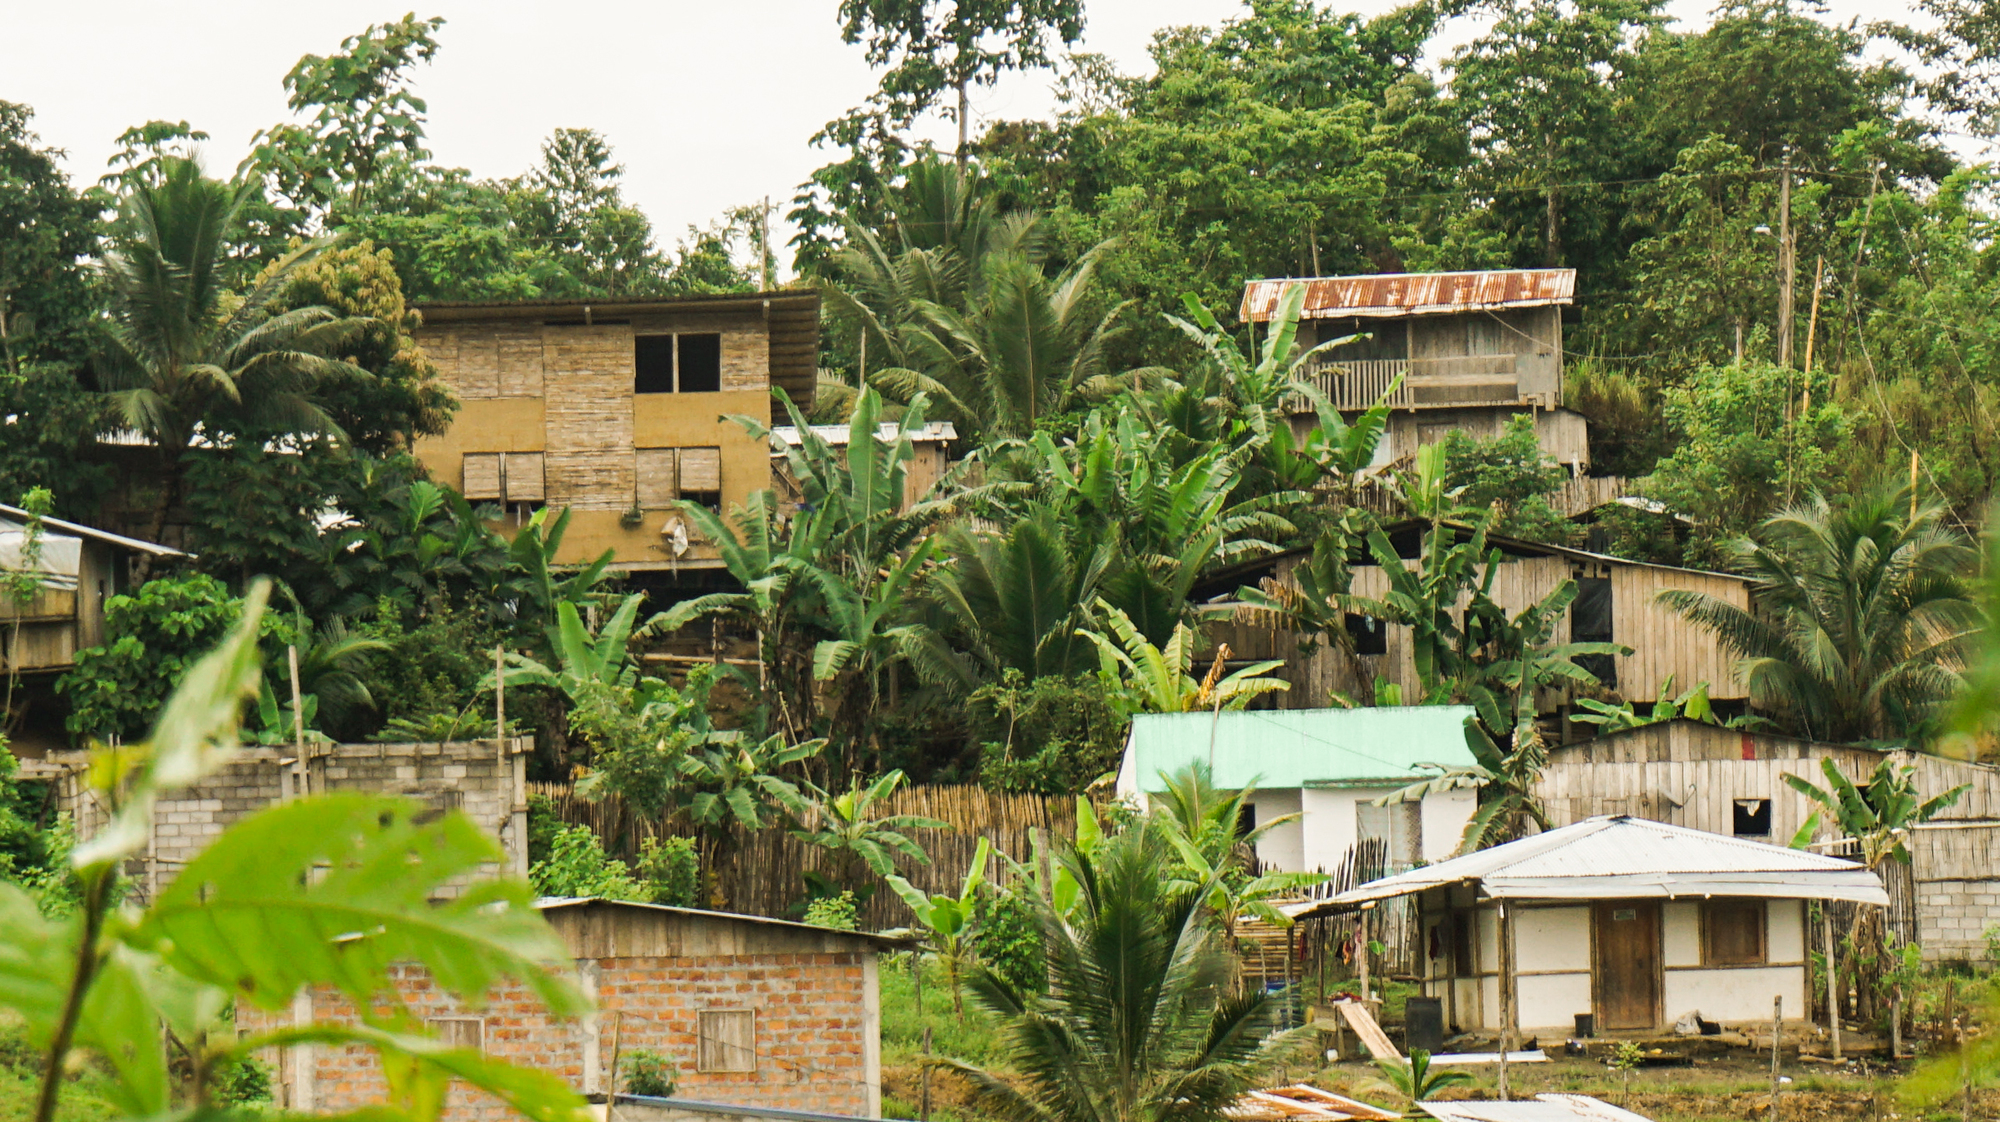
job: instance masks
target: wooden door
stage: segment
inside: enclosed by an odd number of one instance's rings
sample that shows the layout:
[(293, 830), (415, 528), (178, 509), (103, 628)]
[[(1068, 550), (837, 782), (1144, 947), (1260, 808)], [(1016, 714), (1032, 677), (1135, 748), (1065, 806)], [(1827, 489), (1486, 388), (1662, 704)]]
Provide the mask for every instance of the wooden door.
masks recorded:
[(1647, 900), (1601, 901), (1593, 904), (1594, 979), (1597, 1027), (1602, 1030), (1652, 1029), (1658, 1024), (1662, 982), (1660, 941), (1661, 911), (1658, 901)]

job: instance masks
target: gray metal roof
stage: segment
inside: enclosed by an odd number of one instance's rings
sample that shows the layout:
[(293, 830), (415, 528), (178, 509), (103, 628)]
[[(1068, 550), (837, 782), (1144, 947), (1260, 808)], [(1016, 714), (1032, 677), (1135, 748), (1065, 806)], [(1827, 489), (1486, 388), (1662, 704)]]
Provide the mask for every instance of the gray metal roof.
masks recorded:
[(1419, 1108), (1442, 1122), (1651, 1122), (1643, 1116), (1586, 1095), (1546, 1093), (1531, 1101), (1464, 1101), (1419, 1103)]
[(1326, 901), (1298, 906), (1296, 915), (1316, 914), (1461, 883), (1475, 884), (1486, 897), (1528, 899), (1593, 899), (1726, 896), (1847, 900), (1887, 906), (1888, 898), (1877, 876), (1859, 864), (1837, 858), (1625, 816), (1598, 816), (1558, 829), (1365, 884)]
[[(190, 555), (168, 546), (128, 537), (50, 516), (41, 516), (43, 525), (53, 530), (88, 538), (160, 557), (186, 557)], [(0, 503), (0, 514), (18, 523), (26, 521), (36, 516), (21, 508)]]
[(594, 905), (643, 910), (651, 912), (698, 917), (806, 931), (817, 934), (851, 938), (870, 944), (879, 950), (904, 950), (914, 942), (911, 937), (862, 931), (851, 931), (763, 916), (591, 896), (587, 897), (540, 897), (533, 906), (543, 911)]
[[(958, 435), (951, 421), (927, 421), (922, 429), (909, 433), (913, 443), (947, 442), (958, 440)], [(850, 425), (844, 424), (818, 424), (809, 426), (811, 431), (830, 446), (845, 447), (850, 440)], [(771, 427), (771, 435), (789, 447), (798, 446), (802, 441), (801, 431), (797, 426), (780, 425)], [(898, 424), (884, 421), (878, 425), (877, 438), (884, 443), (892, 443), (897, 440), (902, 430)]]

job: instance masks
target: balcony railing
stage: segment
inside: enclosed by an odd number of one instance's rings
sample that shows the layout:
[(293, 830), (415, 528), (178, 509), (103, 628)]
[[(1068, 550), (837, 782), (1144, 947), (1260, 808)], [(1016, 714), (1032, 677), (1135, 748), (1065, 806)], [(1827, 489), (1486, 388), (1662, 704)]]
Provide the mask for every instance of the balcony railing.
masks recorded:
[(1446, 407), (1472, 405), (1511, 404), (1522, 401), (1513, 354), (1461, 356), (1412, 360), (1326, 360), (1308, 366), (1304, 377), (1341, 410), (1367, 409), (1386, 393), (1399, 374), (1405, 379), (1388, 403), (1395, 408)]

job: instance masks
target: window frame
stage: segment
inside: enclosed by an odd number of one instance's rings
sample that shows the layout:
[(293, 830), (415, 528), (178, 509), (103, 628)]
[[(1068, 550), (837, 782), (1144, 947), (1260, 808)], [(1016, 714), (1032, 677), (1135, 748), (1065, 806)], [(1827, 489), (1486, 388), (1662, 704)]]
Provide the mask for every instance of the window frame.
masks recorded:
[[(1709, 968), (1767, 966), (1770, 962), (1769, 913), (1768, 902), (1762, 898), (1714, 897), (1701, 902), (1699, 918), (1702, 966)], [(1717, 944), (1724, 915), (1744, 913), (1755, 909), (1756, 948), (1752, 956), (1737, 956), (1721, 953)]]
[[(723, 333), (712, 331), (649, 331), (632, 335), (634, 367), (632, 392), (635, 397), (669, 394), (712, 393), (721, 392), (723, 388)], [(684, 338), (712, 339), (714, 343), (714, 357), (713, 388), (685, 389), (682, 384), (684, 369), (682, 342)], [(641, 389), (640, 349), (652, 340), (668, 340), (665, 350), (666, 365), (664, 389), (654, 382), (655, 388)]]
[[(748, 1008), (698, 1009), (696, 1016), (695, 1068), (699, 1073), (754, 1073), (758, 1070), (756, 1042), (756, 1010)], [(750, 1042), (747, 1057), (737, 1057), (729, 1049), (740, 1049), (742, 1045), (735, 1045), (709, 1030), (711, 1019), (725, 1016), (747, 1018), (747, 1038)], [(723, 1058), (725, 1065), (732, 1060), (748, 1066), (714, 1066), (713, 1061), (718, 1057)]]

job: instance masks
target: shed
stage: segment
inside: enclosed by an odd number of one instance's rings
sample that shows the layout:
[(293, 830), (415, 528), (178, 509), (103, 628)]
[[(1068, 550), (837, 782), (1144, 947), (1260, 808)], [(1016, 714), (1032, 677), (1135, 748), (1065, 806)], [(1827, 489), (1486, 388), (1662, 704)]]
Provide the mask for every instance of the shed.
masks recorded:
[[(654, 1052), (677, 1068), (678, 1093), (702, 1102), (874, 1118), (880, 1117), (880, 1000), (877, 955), (905, 944), (892, 938), (762, 917), (594, 898), (548, 898), (538, 904), (574, 958), (575, 979), (597, 1009), (579, 1022), (553, 1019), (526, 988), (510, 982), (479, 1009), (463, 1007), (439, 992), (419, 967), (399, 968), (398, 989), (413, 1013), (450, 1041), (500, 1059), (557, 1074), (585, 1094), (608, 1094), (612, 1050)], [(361, 1049), (292, 1048), (278, 1059), (281, 1105), (295, 1111), (350, 1112), (378, 1100), (383, 1086), (371, 1054)], [(444, 1113), (448, 1122), (502, 1122), (512, 1117), (498, 1100), (460, 1093)], [(303, 997), (305, 1017), (327, 1020), (351, 1019), (351, 1007), (338, 995), (321, 989)], [(273, 1015), (243, 1009), (238, 1028), (275, 1028)]]
[(1920, 944), (1927, 960), (1987, 960), (1991, 954), (1984, 932), (2000, 923), (2000, 899), (1991, 888), (2000, 863), (2000, 768), (1930, 754), (1818, 742), (1771, 733), (1733, 729), (1682, 719), (1618, 731), (1550, 750), (1537, 790), (1552, 819), (1558, 825), (1604, 814), (1623, 814), (1785, 846), (1817, 807), (1784, 781), (1792, 774), (1824, 787), (1823, 763), (1831, 759), (1849, 779), (1862, 783), (1885, 757), (1915, 769), (1918, 792), (1926, 800), (1963, 783), (1970, 790), (1937, 818), (1912, 830), (1906, 842), (1912, 864), (1884, 867), (1884, 881), (1893, 901), (1889, 922), (1901, 939)]
[(1441, 792), (1421, 800), (1376, 807), (1372, 801), (1433, 773), (1420, 765), (1465, 766), (1473, 763), (1463, 727), (1474, 711), (1465, 706), (1411, 706), (1343, 709), (1252, 710), (1135, 715), (1116, 783), (1120, 794), (1144, 796), (1165, 790), (1165, 777), (1198, 762), (1210, 765), (1216, 785), (1228, 789), (1256, 788), (1251, 804), (1258, 822), (1289, 814), (1299, 816), (1267, 834), (1258, 844), (1258, 859), (1268, 868), (1287, 871), (1335, 870), (1357, 841), (1378, 837), (1386, 843), (1392, 869), (1441, 858), (1453, 852), (1476, 804), (1473, 790)]
[[(1660, 592), (1684, 590), (1706, 593), (1747, 610), (1752, 581), (1741, 576), (1644, 563), (1570, 547), (1489, 534), (1489, 547), (1498, 554), (1490, 594), (1511, 613), (1541, 600), (1565, 580), (1576, 580), (1579, 595), (1557, 627), (1555, 640), (1615, 642), (1633, 648), (1631, 655), (1603, 656), (1587, 664), (1617, 695), (1650, 702), (1670, 679), (1681, 691), (1707, 681), (1711, 699), (1727, 707), (1748, 697), (1736, 672), (1736, 657), (1709, 631), (1692, 625), (1657, 598)], [(1348, 628), (1355, 639), (1355, 657), (1321, 643), (1309, 654), (1300, 653), (1301, 635), (1288, 629), (1282, 615), (1243, 605), (1229, 622), (1208, 625), (1210, 639), (1228, 643), (1239, 658), (1285, 660), (1281, 676), (1293, 684), (1278, 704), (1320, 704), (1335, 690), (1355, 697), (1372, 696), (1371, 680), (1380, 679), (1399, 684), (1405, 697), (1421, 696), (1407, 627), (1349, 615)], [(1296, 568), (1311, 556), (1302, 548), (1238, 565), (1206, 580), (1205, 594), (1231, 596), (1244, 584), (1290, 584)], [(1407, 520), (1383, 527), (1401, 559), (1415, 566), (1427, 522)], [(1387, 574), (1368, 556), (1353, 564), (1352, 593), (1379, 600), (1389, 591)], [(1570, 699), (1552, 692), (1541, 698), (1544, 712), (1560, 711)], [(1472, 529), (1460, 526), (1455, 532), (1468, 536)]]
[[(959, 438), (952, 422), (932, 420), (910, 435), (913, 456), (904, 466), (903, 504), (906, 508), (921, 500), (945, 474), (950, 465), (950, 445)], [(791, 476), (786, 450), (798, 447), (804, 440), (799, 426), (781, 425), (770, 429), (774, 447), (781, 444), (784, 450), (773, 450), (772, 457), (773, 476), (790, 502), (802, 500), (797, 483)], [(809, 425), (810, 432), (834, 448), (845, 448), (850, 441), (850, 425), (842, 424)], [(901, 432), (900, 426), (892, 422), (878, 424), (876, 439), (884, 444), (893, 444)]]
[[(0, 595), (0, 623), (10, 631), (18, 620), (19, 635), (9, 634), (0, 656), (21, 673), (68, 670), (78, 650), (102, 644), (105, 606), (110, 597), (127, 591), (132, 581), (131, 561), (137, 557), (176, 558), (188, 556), (179, 550), (48, 516), (40, 516), (39, 557), (32, 570), (40, 585), (37, 593), (23, 604)], [(25, 510), (0, 503), (0, 570), (13, 574), (29, 571), (23, 556), (28, 544), (28, 525), (37, 517)]]
[(1441, 999), (1447, 1023), (1460, 1031), (1501, 1030), (1568, 1035), (1578, 1014), (1593, 1014), (1598, 1031), (1651, 1034), (1696, 1011), (1711, 1021), (1769, 1025), (1774, 996), (1797, 1021), (1806, 1015), (1809, 973), (1804, 901), (1826, 899), (1885, 906), (1889, 899), (1875, 875), (1855, 862), (1622, 816), (1600, 816), (1462, 857), (1377, 880), (1326, 901), (1288, 909), (1301, 917), (1415, 897), (1425, 950), (1419, 975), (1426, 995)]

